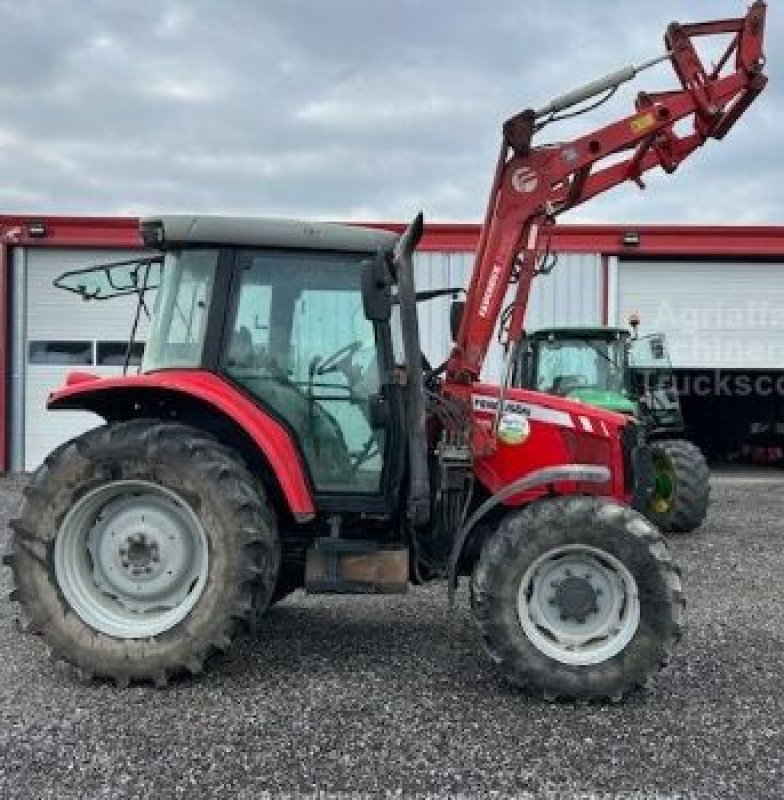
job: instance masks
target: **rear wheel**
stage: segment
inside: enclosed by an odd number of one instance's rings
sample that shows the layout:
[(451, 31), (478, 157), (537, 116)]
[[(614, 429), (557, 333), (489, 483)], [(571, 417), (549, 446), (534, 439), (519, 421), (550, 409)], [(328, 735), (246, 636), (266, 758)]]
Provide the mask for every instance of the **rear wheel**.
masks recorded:
[(163, 685), (171, 675), (185, 671), (198, 673), (210, 652), (226, 649), (235, 635), (270, 601), (278, 573), (279, 549), (275, 521), (258, 483), (232, 453), (203, 432), (181, 425), (146, 419), (109, 425), (87, 433), (52, 454), (31, 481), (21, 517), (12, 524), (15, 533), (10, 558), (16, 585), (15, 596), (54, 654), (86, 673), (112, 678), (124, 685), (132, 680), (150, 680)]
[(651, 447), (655, 484), (646, 515), (665, 533), (688, 533), (699, 527), (707, 515), (710, 491), (710, 476), (707, 463), (700, 449), (689, 441), (672, 439), (651, 442)]
[(563, 698), (619, 700), (638, 686), (649, 685), (680, 635), (683, 602), (679, 575), (661, 535), (641, 515), (611, 501), (582, 497), (547, 499), (508, 515), (485, 544), (472, 578), (472, 607), (486, 650), (511, 681), (549, 699)]

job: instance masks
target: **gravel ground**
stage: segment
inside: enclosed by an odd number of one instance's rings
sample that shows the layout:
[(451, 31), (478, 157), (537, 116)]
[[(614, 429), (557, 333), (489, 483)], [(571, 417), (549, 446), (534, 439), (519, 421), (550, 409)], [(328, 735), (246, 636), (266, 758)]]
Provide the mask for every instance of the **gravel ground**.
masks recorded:
[[(10, 576), (4, 567), (0, 580), (0, 797), (267, 797), (356, 798), (368, 796), (610, 798), (781, 798), (784, 794), (784, 531), (784, 483), (717, 481), (710, 520), (698, 534), (672, 541), (682, 566), (689, 609), (686, 638), (650, 693), (634, 696), (621, 706), (546, 705), (510, 688), (498, 677), (477, 646), (463, 589), (457, 611), (449, 613), (443, 586), (422, 587), (401, 598), (308, 598), (296, 595), (271, 611), (259, 638), (241, 641), (200, 679), (181, 682), (163, 691), (81, 684), (67, 669), (46, 660), (42, 640), (17, 630), (14, 605), (6, 600)], [(20, 480), (0, 479), (0, 548), (6, 548), (5, 518), (17, 508)]]

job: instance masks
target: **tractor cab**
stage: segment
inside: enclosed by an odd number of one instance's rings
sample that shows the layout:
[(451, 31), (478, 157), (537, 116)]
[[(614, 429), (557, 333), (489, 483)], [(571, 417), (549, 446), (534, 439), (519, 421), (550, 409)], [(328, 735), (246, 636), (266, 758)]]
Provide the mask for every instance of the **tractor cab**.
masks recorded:
[(377, 513), (388, 509), (404, 449), (400, 445), (402, 424), (393, 411), (401, 405), (393, 385), (389, 286), (375, 287), (373, 273), (383, 274), (398, 236), (387, 231), (281, 220), (253, 220), (169, 216), (150, 221), (141, 227), (145, 244), (158, 252), (149, 258), (65, 273), (57, 284), (93, 301), (136, 292), (140, 298), (139, 311), (149, 311), (150, 323), (139, 373), (145, 378), (184, 373), (216, 376), (223, 383), (225, 396), (236, 395), (252, 403), (288, 433), (320, 507), (339, 502), (340, 508)]
[(519, 386), (546, 393), (574, 399), (620, 413), (635, 414), (636, 408), (628, 373), (628, 359), (630, 336), (628, 330), (617, 328), (552, 328), (531, 333), (521, 342), (519, 355), (515, 364), (514, 384)]
[(663, 334), (655, 334), (639, 337), (633, 321), (633, 333), (626, 329), (609, 327), (586, 328), (582, 327), (544, 329), (531, 333), (521, 342), (513, 379), (515, 385), (551, 394), (579, 400), (588, 404), (638, 417), (645, 422), (650, 435), (660, 432), (670, 432), (683, 430), (683, 422), (670, 359)]

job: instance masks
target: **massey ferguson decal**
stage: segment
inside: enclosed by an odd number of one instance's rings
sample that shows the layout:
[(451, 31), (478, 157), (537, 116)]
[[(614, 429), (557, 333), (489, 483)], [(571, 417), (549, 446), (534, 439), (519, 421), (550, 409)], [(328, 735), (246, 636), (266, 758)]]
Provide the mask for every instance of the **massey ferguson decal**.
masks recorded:
[[(507, 399), (504, 403), (504, 411), (524, 416), (531, 420), (571, 428), (575, 427), (574, 421), (569, 413), (533, 404)], [(498, 408), (498, 398), (476, 395), (472, 395), (473, 409), (478, 412), (495, 413)]]

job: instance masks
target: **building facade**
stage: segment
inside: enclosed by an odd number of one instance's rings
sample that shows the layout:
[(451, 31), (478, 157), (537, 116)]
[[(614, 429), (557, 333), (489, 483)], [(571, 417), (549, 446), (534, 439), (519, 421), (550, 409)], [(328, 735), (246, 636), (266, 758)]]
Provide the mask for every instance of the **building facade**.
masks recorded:
[[(714, 458), (733, 457), (756, 440), (774, 441), (784, 428), (784, 227), (591, 226), (556, 227), (550, 249), (559, 257), (554, 269), (534, 282), (526, 324), (529, 330), (552, 325), (625, 325), (631, 312), (640, 314), (642, 332), (666, 333), (691, 431)], [(0, 361), (5, 379), (0, 386), (0, 470), (33, 470), (55, 445), (101, 422), (97, 417), (79, 412), (47, 412), (46, 394), (62, 382), (68, 371), (79, 369), (107, 376), (120, 373), (136, 306), (134, 297), (86, 303), (52, 285), (55, 278), (66, 271), (98, 263), (132, 258), (143, 253), (135, 219), (20, 216), (0, 216)], [(436, 224), (428, 226), (417, 257), (418, 289), (466, 286), (480, 227), (472, 224)], [(431, 363), (440, 363), (450, 350), (448, 296), (422, 303), (421, 326), (423, 348)], [(488, 356), (484, 377), (495, 381), (502, 372), (503, 353), (497, 346)], [(144, 339), (144, 318), (138, 334)]]

